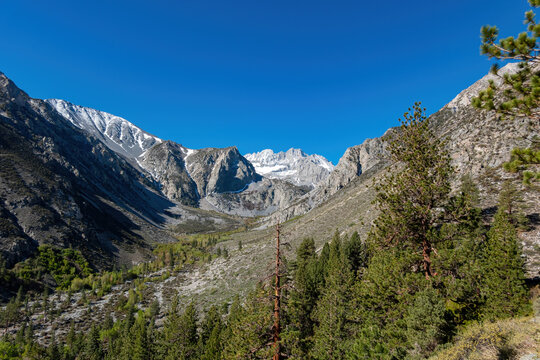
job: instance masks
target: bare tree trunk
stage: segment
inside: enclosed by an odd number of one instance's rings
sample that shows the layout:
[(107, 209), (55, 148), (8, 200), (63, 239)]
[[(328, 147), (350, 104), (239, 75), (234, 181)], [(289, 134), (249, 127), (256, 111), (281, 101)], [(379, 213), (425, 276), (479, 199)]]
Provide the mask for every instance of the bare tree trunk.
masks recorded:
[(275, 278), (274, 301), (274, 332), (273, 336), (274, 346), (274, 351), (273, 360), (281, 360), (280, 349), (280, 271), (280, 227), (279, 222), (276, 227), (276, 243)]
[(431, 270), (431, 261), (430, 257), (431, 251), (431, 245), (427, 239), (424, 239), (422, 243), (423, 247), (423, 259), (424, 271), (426, 279), (429, 280), (432, 275)]

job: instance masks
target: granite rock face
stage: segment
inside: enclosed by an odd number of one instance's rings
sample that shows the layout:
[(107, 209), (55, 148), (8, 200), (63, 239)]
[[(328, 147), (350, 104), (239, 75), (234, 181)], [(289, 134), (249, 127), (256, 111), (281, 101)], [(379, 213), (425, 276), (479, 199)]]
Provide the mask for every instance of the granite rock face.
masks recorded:
[(256, 174), (255, 170), (252, 164), (241, 155), (236, 147), (230, 147), (226, 148), (207, 148), (195, 151), (187, 160), (187, 167), (190, 174), (197, 186), (202, 197), (213, 193), (236, 192), (240, 192), (246, 188), (250, 183), (259, 180), (260, 176)]
[[(453, 181), (454, 190), (458, 186), (462, 176), (468, 174), (479, 184), (483, 208), (488, 217), (494, 210), (503, 181), (513, 181), (524, 196), (525, 212), (531, 222), (531, 229), (520, 234), (523, 243), (529, 277), (540, 277), (540, 254), (537, 250), (540, 246), (540, 193), (534, 188), (522, 186), (519, 176), (502, 171), (502, 164), (510, 159), (510, 151), (517, 147), (526, 148), (540, 141), (540, 123), (538, 119), (523, 117), (510, 120), (500, 120), (491, 112), (477, 110), (471, 106), (471, 99), (487, 86), (489, 80), (500, 81), (494, 74), (488, 74), (455, 97), (452, 101), (430, 117), (430, 125), (435, 135), (444, 141), (456, 172)], [(375, 189), (357, 189), (358, 186), (366, 186), (363, 176), (380, 178), (386, 170), (389, 163), (387, 147), (388, 141), (400, 128), (391, 128), (380, 138), (366, 140), (363, 144), (349, 148), (328, 178), (312, 191), (295, 202), (289, 207), (273, 214), (262, 222), (262, 227), (285, 221), (293, 217), (307, 213), (316, 208), (323, 212), (327, 203), (332, 202), (334, 207), (338, 209), (340, 201), (333, 201), (346, 193), (355, 193), (359, 196), (372, 199), (374, 195)], [(501, 69), (501, 74), (516, 71), (515, 64), (510, 64)], [(372, 205), (369, 210), (363, 209), (361, 212), (373, 214), (377, 209)], [(358, 219), (350, 218), (350, 223), (357, 222)], [(345, 207), (348, 201), (342, 201)]]
[(254, 166), (257, 173), (271, 179), (278, 179), (286, 181), (298, 186), (304, 186), (310, 189), (314, 188), (318, 184), (328, 178), (334, 167), (329, 161), (322, 156), (315, 154), (309, 155), (298, 149), (291, 148), (288, 151), (275, 153), (269, 148), (259, 152), (245, 155), (246, 159), (250, 161)]
[(201, 204), (201, 208), (245, 217), (252, 216), (267, 216), (281, 209), (287, 208), (291, 204), (306, 193), (305, 188), (298, 187), (288, 182), (277, 179), (260, 178), (256, 181), (249, 184), (243, 191), (237, 192), (230, 192), (214, 193), (208, 194)]
[(150, 173), (153, 179), (157, 181), (163, 194), (169, 199), (181, 202), (183, 204), (193, 206), (197, 206), (200, 198), (196, 182), (191, 177), (186, 168), (185, 159), (190, 150), (179, 144), (169, 141), (164, 141), (155, 145), (139, 156), (137, 160), (140, 166)]
[(67, 101), (59, 99), (47, 99), (45, 101), (58, 111), (61, 115), (72, 123), (76, 127), (87, 132), (102, 141), (107, 147), (129, 159), (138, 157), (153, 146), (162, 142), (159, 138), (144, 131), (123, 118), (98, 110), (73, 104)]

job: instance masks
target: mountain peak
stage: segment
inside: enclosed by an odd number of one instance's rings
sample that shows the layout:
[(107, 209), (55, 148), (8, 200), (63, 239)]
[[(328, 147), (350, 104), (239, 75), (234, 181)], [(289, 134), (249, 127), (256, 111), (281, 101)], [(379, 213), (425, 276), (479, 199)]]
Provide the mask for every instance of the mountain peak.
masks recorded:
[(0, 72), (0, 103), (3, 101), (12, 101), (18, 104), (16, 105), (21, 105), (25, 102), (30, 98), (24, 91), (17, 87), (15, 83), (8, 78), (4, 73)]
[(46, 102), (75, 126), (82, 129), (101, 140), (110, 148), (116, 152), (130, 159), (136, 158), (154, 145), (163, 141), (159, 138), (144, 131), (125, 119), (109, 113), (77, 105), (67, 101), (59, 99), (47, 99)]
[(287, 181), (296, 185), (313, 187), (328, 176), (333, 169), (334, 165), (322, 156), (317, 154), (309, 155), (300, 149), (291, 148), (285, 152), (281, 151), (276, 153), (270, 149), (266, 149), (259, 152), (245, 155), (245, 158), (249, 160), (254, 166), (257, 173), (269, 178), (280, 179)]
[(291, 149), (287, 150), (286, 154), (297, 157), (306, 157), (308, 156), (304, 151), (300, 149), (290, 148)]

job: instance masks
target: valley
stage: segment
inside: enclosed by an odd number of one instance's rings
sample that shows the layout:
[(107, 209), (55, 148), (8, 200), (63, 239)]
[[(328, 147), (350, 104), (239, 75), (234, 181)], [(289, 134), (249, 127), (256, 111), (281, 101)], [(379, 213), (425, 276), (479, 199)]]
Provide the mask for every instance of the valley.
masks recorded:
[[(438, 150), (448, 162), (445, 182), (430, 191), (444, 193), (444, 202), (428, 205), (435, 219), (430, 230), (437, 234), (441, 255), (434, 246), (431, 261), (451, 276), (437, 278), (428, 271), (424, 241), (423, 267), (430, 285), (405, 300), (423, 302), (424, 292), (449, 297), (427, 305), (440, 312), (437, 322), (450, 317), (456, 333), (471, 319), (492, 319), (485, 302), (494, 290), (490, 283), (470, 284), (478, 268), (487, 269), (491, 242), (499, 230), (505, 192), (515, 195), (507, 215), (519, 250), (506, 250), (505, 256), (524, 263), (524, 275), (517, 275), (515, 316), (529, 316), (532, 312), (525, 303), (525, 282), (534, 289), (540, 278), (540, 194), (537, 183), (524, 183), (522, 173), (507, 171), (510, 155), (515, 148), (535, 148), (539, 145), (540, 124), (535, 116), (521, 116), (507, 122), (470, 105), (495, 76), (489, 73), (428, 118), (386, 131), (383, 135), (347, 149), (336, 166), (323, 157), (296, 149), (276, 153), (269, 149), (243, 156), (237, 147), (191, 149), (173, 141), (161, 139), (117, 116), (57, 99), (33, 99), (0, 72), (0, 254), (3, 260), (0, 269), (2, 312), (0, 332), (6, 339), (29, 337), (42, 347), (54, 350), (58, 343), (72, 343), (79, 335), (79, 351), (86, 352), (82, 333), (97, 333), (106, 344), (132, 342), (133, 330), (122, 332), (121, 327), (150, 326), (150, 331), (165, 336), (175, 316), (191, 312), (201, 314), (191, 329), (202, 334), (198, 326), (214, 316), (217, 324), (226, 319), (234, 326), (234, 311), (239, 311), (238, 320), (258, 313), (261, 325), (238, 338), (261, 332), (264, 339), (269, 326), (270, 303), (267, 284), (273, 277), (276, 225), (280, 226), (283, 258), (277, 267), (290, 290), (285, 290), (291, 331), (288, 356), (302, 358), (307, 351), (297, 332), (306, 331), (310, 352), (325, 348), (325, 338), (317, 338), (314, 331), (323, 327), (326, 321), (319, 308), (341, 309), (342, 303), (331, 303), (355, 294), (363, 303), (348, 306), (340, 315), (351, 327), (345, 338), (361, 339), (357, 323), (375, 321), (354, 309), (379, 301), (389, 314), (394, 310), (385, 301), (395, 296), (376, 292), (386, 273), (408, 289), (424, 286), (420, 260), (407, 258), (405, 248), (378, 246), (376, 240), (386, 214), (380, 206), (400, 192), (381, 196), (383, 187), (397, 184), (416, 196), (414, 185), (394, 182), (408, 167), (392, 160), (410, 149), (395, 150), (397, 139), (404, 143), (403, 133), (420, 125), (428, 151), (440, 143)], [(396, 351), (421, 352), (423, 359), (436, 348), (415, 338), (406, 350), (395, 344)], [(463, 253), (477, 251), (479, 264), (469, 267), (459, 250), (467, 246)], [(308, 317), (299, 305), (303, 300), (316, 307)], [(317, 299), (302, 298), (301, 285), (316, 293)], [(516, 74), (517, 66), (510, 63), (500, 73)], [(463, 190), (467, 181), (476, 187), (474, 197)], [(440, 290), (457, 292), (461, 298), (454, 300)], [(385, 267), (403, 267), (399, 275)], [(385, 346), (380, 353), (369, 353), (375, 358), (387, 351)], [(263, 343), (259, 357), (267, 358)], [(397, 330), (387, 337), (396, 342)], [(417, 315), (411, 309), (407, 321)], [(380, 334), (367, 334), (369, 340)], [(424, 116), (415, 108), (415, 116)], [(332, 291), (344, 291), (334, 297)], [(120, 348), (107, 351), (122, 353)]]

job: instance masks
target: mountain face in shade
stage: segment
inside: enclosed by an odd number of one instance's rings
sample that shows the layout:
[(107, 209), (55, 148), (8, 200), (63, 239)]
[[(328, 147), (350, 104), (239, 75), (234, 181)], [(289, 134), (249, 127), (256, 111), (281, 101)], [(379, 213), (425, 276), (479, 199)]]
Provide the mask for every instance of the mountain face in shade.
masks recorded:
[(309, 155), (298, 149), (291, 148), (288, 151), (275, 153), (270, 149), (266, 149), (256, 153), (246, 154), (245, 158), (249, 160), (253, 165), (257, 173), (271, 179), (280, 179), (299, 186), (304, 186), (309, 188), (313, 188), (319, 183), (327, 178), (334, 168), (333, 164), (322, 156), (317, 154)]
[(161, 230), (166, 221), (165, 210), (175, 205), (158, 192), (150, 181), (121, 156), (96, 137), (76, 126), (57, 111), (47, 102), (29, 97), (4, 75), (0, 73), (0, 218), (0, 252), (10, 265), (34, 253), (38, 245), (47, 244), (80, 249), (95, 267), (107, 266), (115, 262), (130, 262), (143, 257), (148, 243), (155, 241), (167, 241), (171, 237)]

